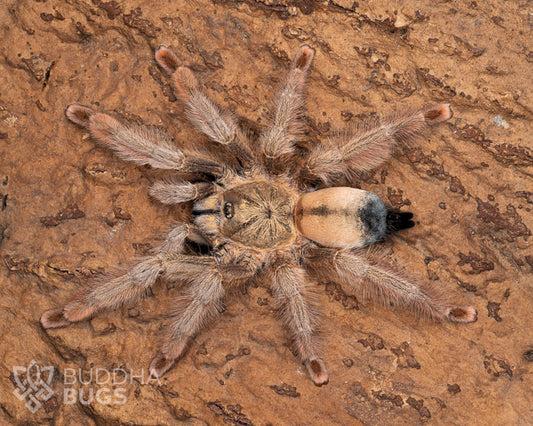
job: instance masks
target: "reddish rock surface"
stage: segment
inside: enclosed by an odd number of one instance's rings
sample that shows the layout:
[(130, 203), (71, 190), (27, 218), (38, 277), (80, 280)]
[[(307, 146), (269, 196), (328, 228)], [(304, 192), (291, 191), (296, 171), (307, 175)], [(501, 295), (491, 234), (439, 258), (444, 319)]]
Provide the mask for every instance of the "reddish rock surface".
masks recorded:
[[(477, 1), (378, 1), (228, 0), (175, 2), (76, 0), (7, 0), (0, 13), (0, 424), (108, 424), (169, 425), (184, 421), (191, 424), (415, 424), (434, 421), (440, 424), (523, 424), (532, 421), (532, 282), (533, 172), (530, 12), (525, 2)], [(157, 243), (157, 237), (184, 213), (150, 200), (146, 188), (158, 176), (154, 171), (127, 165), (96, 145), (63, 115), (66, 105), (77, 102), (138, 122), (167, 128), (177, 141), (202, 141), (184, 120), (183, 110), (172, 95), (167, 79), (152, 59), (155, 47), (167, 44), (198, 73), (210, 96), (236, 113), (249, 126), (260, 125), (277, 83), (286, 71), (294, 51), (305, 42), (318, 50), (309, 83), (308, 122), (310, 143), (375, 114), (445, 102), (453, 105), (454, 117), (396, 155), (393, 161), (363, 179), (361, 187), (375, 192), (390, 204), (414, 212), (418, 225), (386, 243), (399, 264), (423, 280), (433, 280), (456, 299), (477, 306), (480, 319), (471, 325), (437, 324), (354, 298), (333, 282), (319, 286), (323, 306), (322, 339), (331, 378), (329, 385), (317, 389), (291, 350), (288, 334), (276, 317), (268, 287), (249, 288), (247, 294), (230, 297), (221, 319), (200, 334), (182, 360), (159, 383), (147, 382), (146, 369), (157, 348), (161, 326), (176, 290), (162, 284), (143, 302), (64, 329), (45, 331), (39, 326), (40, 313), (65, 301), (69, 294), (99, 272), (126, 265)], [(33, 414), (15, 396), (14, 366), (26, 366), (33, 360), (58, 371), (50, 385), (55, 395)], [(127, 378), (121, 398), (106, 393), (107, 383), (65, 384), (65, 369), (82, 370), (86, 382), (92, 370), (120, 368), (144, 377)], [(62, 399), (66, 387), (87, 398), (102, 388), (99, 402), (68, 404)]]

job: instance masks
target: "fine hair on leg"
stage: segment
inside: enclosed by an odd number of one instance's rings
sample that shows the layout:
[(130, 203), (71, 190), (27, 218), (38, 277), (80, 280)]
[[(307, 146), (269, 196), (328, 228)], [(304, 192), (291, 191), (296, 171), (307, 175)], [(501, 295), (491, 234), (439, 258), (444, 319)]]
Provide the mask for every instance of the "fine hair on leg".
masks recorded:
[(305, 181), (312, 181), (318, 179), (326, 184), (330, 185), (344, 178), (351, 180), (362, 172), (367, 172), (381, 165), (389, 159), (398, 144), (406, 144), (425, 131), (429, 125), (433, 125), (448, 120), (453, 115), (449, 104), (439, 104), (412, 113), (402, 114), (398, 113), (379, 120), (370, 120), (357, 127), (331, 138), (324, 144), (320, 144), (312, 149), (301, 171), (301, 179)]
[(237, 159), (241, 167), (248, 168), (252, 166), (255, 157), (247, 139), (238, 125), (233, 115), (223, 110), (203, 92), (192, 70), (184, 65), (177, 55), (165, 46), (160, 46), (155, 55), (156, 60), (171, 78), (174, 92), (185, 106), (186, 114), (189, 120), (197, 130), (205, 135), (211, 140), (227, 148)]
[(93, 138), (102, 145), (114, 151), (117, 156), (125, 161), (133, 162), (138, 165), (147, 165), (159, 169), (174, 170), (185, 173), (199, 172), (212, 174), (218, 176), (222, 174), (224, 170), (222, 165), (202, 153), (179, 149), (172, 145), (168, 137), (157, 129), (132, 125), (124, 125), (110, 115), (98, 112), (84, 106), (73, 104), (66, 109), (66, 116), (75, 123), (89, 130)]
[(315, 385), (320, 386), (328, 383), (329, 379), (326, 365), (320, 354), (315, 333), (318, 320), (318, 314), (312, 303), (312, 297), (306, 284), (308, 277), (303, 268), (290, 264), (285, 264), (277, 267), (273, 273), (272, 282), (272, 289), (284, 321), (291, 333), (299, 355), (306, 367), (311, 378)]
[(395, 269), (379, 260), (379, 254), (366, 254), (359, 250), (357, 253), (348, 250), (326, 249), (315, 248), (307, 251), (305, 261), (315, 274), (322, 278), (335, 276), (344, 284), (355, 290), (362, 291), (364, 295), (385, 305), (408, 308), (419, 315), (437, 320), (443, 320), (466, 323), (476, 321), (477, 313), (474, 307), (451, 304), (443, 291), (438, 290), (434, 285), (416, 283)]
[(222, 283), (220, 273), (213, 268), (208, 268), (194, 278), (190, 277), (190, 284), (184, 296), (180, 296), (174, 303), (174, 309), (170, 316), (170, 321), (165, 331), (165, 335), (161, 349), (150, 364), (150, 372), (153, 377), (159, 377), (169, 370), (184, 352), (192, 338), (221, 310), (221, 302), (225, 293)]
[(304, 100), (306, 78), (314, 57), (314, 50), (305, 44), (297, 52), (292, 62), (290, 71), (279, 88), (274, 102), (272, 124), (263, 131), (259, 139), (259, 143), (263, 156), (263, 161), (267, 170), (272, 171), (286, 171), (288, 167), (292, 165), (291, 158), (295, 148), (295, 143), (303, 136), (304, 126), (303, 118), (304, 112)]
[(55, 328), (67, 326), (74, 322), (82, 321), (91, 317), (98, 311), (106, 309), (117, 309), (125, 304), (134, 303), (147, 294), (163, 271), (165, 267), (162, 258), (170, 253), (177, 253), (182, 252), (185, 240), (190, 231), (190, 225), (182, 224), (170, 230), (165, 239), (152, 255), (143, 259), (125, 272), (112, 274), (106, 274), (94, 280), (85, 288), (80, 291), (62, 308), (53, 309), (42, 313), (41, 322), (44, 328)]
[(213, 184), (209, 182), (192, 183), (175, 177), (174, 179), (165, 181), (158, 181), (151, 186), (148, 193), (154, 198), (164, 204), (173, 205), (203, 198), (214, 190)]

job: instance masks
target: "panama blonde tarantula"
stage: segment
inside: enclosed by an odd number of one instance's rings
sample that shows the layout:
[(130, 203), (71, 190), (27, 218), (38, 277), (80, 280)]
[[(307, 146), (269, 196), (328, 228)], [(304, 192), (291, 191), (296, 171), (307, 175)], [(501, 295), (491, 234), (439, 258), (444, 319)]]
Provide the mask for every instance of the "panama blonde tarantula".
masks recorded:
[[(253, 141), (240, 129), (232, 116), (224, 112), (204, 94), (192, 71), (169, 48), (161, 47), (155, 53), (156, 62), (170, 75), (175, 93), (184, 105), (187, 116), (196, 129), (218, 145), (216, 151), (193, 150), (172, 145), (166, 136), (146, 128), (123, 125), (108, 115), (74, 103), (67, 108), (66, 115), (73, 122), (87, 129), (95, 140), (114, 151), (121, 159), (138, 164), (175, 171), (180, 177), (173, 181), (159, 181), (150, 188), (150, 195), (167, 205), (191, 202), (194, 221), (174, 226), (157, 249), (122, 275), (105, 277), (74, 296), (64, 307), (44, 312), (40, 320), (44, 328), (55, 328), (91, 318), (97, 312), (135, 302), (148, 293), (158, 278), (188, 284), (186, 290), (176, 299), (161, 349), (150, 364), (151, 375), (161, 377), (182, 356), (187, 346), (208, 320), (220, 312), (225, 292), (254, 278), (268, 281), (286, 324), (292, 334), (297, 351), (313, 382), (320, 387), (330, 380), (316, 337), (318, 314), (312, 299), (311, 282), (334, 279), (353, 289), (358, 289), (386, 304), (410, 307), (418, 313), (434, 319), (466, 323), (476, 321), (477, 313), (473, 307), (451, 305), (442, 294), (430, 286), (415, 284), (389, 266), (381, 264), (365, 254), (364, 248), (385, 238), (389, 232), (413, 226), (412, 214), (391, 211), (374, 193), (354, 188), (336, 186), (384, 163), (398, 144), (407, 141), (427, 128), (450, 118), (452, 114), (449, 104), (439, 104), (410, 114), (398, 115), (335, 138), (307, 150), (306, 156), (298, 143), (303, 136), (304, 86), (314, 55), (314, 49), (305, 45), (297, 51), (288, 74), (280, 87), (274, 104), (272, 123)], [(190, 181), (184, 179), (192, 174), (203, 178)]]

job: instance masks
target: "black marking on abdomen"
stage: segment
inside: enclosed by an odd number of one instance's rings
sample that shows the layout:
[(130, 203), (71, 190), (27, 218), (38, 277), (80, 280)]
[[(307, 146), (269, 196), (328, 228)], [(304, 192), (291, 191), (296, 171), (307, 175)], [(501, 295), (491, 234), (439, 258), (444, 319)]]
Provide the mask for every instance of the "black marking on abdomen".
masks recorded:
[(377, 240), (379, 240), (385, 237), (386, 229), (386, 209), (382, 202), (378, 202), (370, 199), (367, 204), (358, 211), (358, 216), (363, 226), (364, 232), (367, 236), (371, 236)]
[(319, 205), (321, 206), (314, 207), (310, 209), (309, 209), (308, 213), (311, 215), (322, 216), (328, 216), (332, 214), (332, 210), (326, 205)]

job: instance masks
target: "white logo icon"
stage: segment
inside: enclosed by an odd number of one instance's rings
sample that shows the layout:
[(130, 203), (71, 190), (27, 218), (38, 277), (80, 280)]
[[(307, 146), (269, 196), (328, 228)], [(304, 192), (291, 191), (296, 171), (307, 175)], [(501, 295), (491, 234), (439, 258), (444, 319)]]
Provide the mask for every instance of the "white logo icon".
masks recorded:
[(13, 393), (20, 401), (27, 400), (26, 406), (33, 414), (42, 407), (42, 404), (52, 397), (54, 393), (50, 386), (54, 373), (54, 366), (49, 366), (41, 368), (35, 360), (32, 360), (27, 367), (17, 366), (13, 367), (13, 374), (17, 387)]

